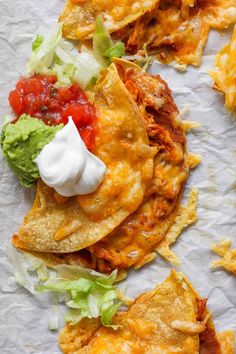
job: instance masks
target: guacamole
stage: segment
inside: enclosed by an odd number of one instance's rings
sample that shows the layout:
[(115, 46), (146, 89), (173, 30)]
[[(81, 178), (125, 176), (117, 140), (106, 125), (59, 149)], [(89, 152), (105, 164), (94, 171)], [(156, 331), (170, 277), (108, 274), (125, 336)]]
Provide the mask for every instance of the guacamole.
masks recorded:
[(7, 160), (9, 165), (13, 171), (19, 178), (21, 186), (30, 187), (40, 176), (36, 163), (34, 161), (44, 146), (54, 139), (55, 135), (63, 126), (63, 124), (55, 126), (49, 126), (44, 124), (42, 120), (23, 114), (17, 121), (16, 123), (9, 123), (4, 126), (1, 137), (1, 145), (4, 155)]

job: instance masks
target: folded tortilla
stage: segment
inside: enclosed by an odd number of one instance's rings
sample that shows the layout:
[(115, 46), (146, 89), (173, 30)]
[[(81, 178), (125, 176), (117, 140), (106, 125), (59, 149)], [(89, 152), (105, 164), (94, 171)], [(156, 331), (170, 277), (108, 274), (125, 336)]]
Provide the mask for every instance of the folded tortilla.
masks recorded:
[(113, 323), (122, 326), (116, 331), (102, 326), (99, 320), (83, 320), (78, 324), (74, 326), (68, 324), (62, 331), (59, 337), (59, 341), (62, 352), (65, 354), (122, 353), (157, 354), (170, 354), (174, 353), (191, 354), (226, 354), (228, 349), (232, 347), (232, 332), (225, 333), (222, 347), (216, 336), (215, 330), (211, 315), (206, 308), (206, 299), (201, 299), (200, 297), (183, 274), (172, 271), (170, 275), (162, 284), (158, 285), (155, 289), (143, 294), (136, 299), (128, 311), (120, 312), (114, 318)]
[(128, 53), (133, 54), (142, 49), (145, 43), (148, 52), (153, 53), (157, 53), (157, 58), (164, 63), (168, 63), (174, 60), (178, 63), (187, 65), (191, 64), (197, 66), (201, 64), (203, 49), (206, 43), (210, 29), (224, 29), (236, 21), (236, 5), (235, 0), (195, 0), (165, 1), (160, 1), (160, 6), (138, 19), (132, 27), (126, 28), (124, 41), (126, 44), (126, 49)]
[[(178, 110), (172, 98), (171, 93), (166, 83), (158, 76), (143, 73), (139, 67), (124, 61), (116, 59), (116, 64), (121, 78), (136, 101), (143, 116), (151, 145), (157, 146), (158, 152), (154, 159), (154, 174), (151, 183), (146, 192), (144, 200), (140, 207), (132, 214), (110, 234), (99, 242), (90, 247), (88, 250), (100, 260), (110, 263), (111, 269), (116, 268), (120, 268), (125, 269), (143, 261), (145, 257), (165, 236), (168, 230), (173, 223), (178, 209), (179, 203), (185, 183), (188, 177), (189, 170), (187, 162), (186, 142), (184, 130), (180, 119)], [(101, 262), (101, 270), (108, 263)]]
[[(104, 272), (108, 272), (113, 269), (126, 269), (132, 266), (136, 267), (151, 261), (151, 256), (156, 247), (165, 237), (179, 212), (179, 204), (189, 172), (188, 157), (186, 149), (186, 141), (184, 129), (180, 119), (178, 110), (174, 102), (167, 84), (159, 77), (145, 73), (136, 65), (116, 58), (115, 62), (120, 78), (129, 93), (135, 101), (144, 122), (151, 146), (157, 150), (154, 160), (154, 171), (153, 176), (145, 193), (141, 205), (105, 237), (101, 236), (101, 241), (91, 243), (91, 246), (77, 252), (69, 252), (66, 248), (59, 254), (37, 254), (51, 266), (59, 263), (78, 264)], [(15, 246), (25, 248), (19, 241), (20, 235), (13, 238)], [(188, 219), (184, 223), (188, 226)], [(91, 208), (97, 207), (91, 204)]]
[(63, 33), (65, 37), (72, 39), (84, 40), (91, 39), (94, 31), (96, 18), (100, 14), (106, 27), (109, 32), (113, 32), (118, 30), (133, 22), (147, 12), (153, 9), (158, 4), (160, 0), (112, 0), (105, 1), (103, 0), (85, 0), (81, 1), (71, 0), (67, 0), (66, 5), (58, 21), (63, 21)]
[(179, 64), (199, 66), (201, 64), (202, 52), (207, 40), (210, 29), (225, 29), (231, 24), (236, 22), (236, 5), (235, 0), (172, 0), (150, 1), (91, 1), (76, 2), (69, 0), (60, 19), (64, 21), (64, 36), (70, 38), (84, 40), (90, 39), (94, 30), (94, 24), (97, 15), (102, 15), (106, 28), (113, 34), (114, 39), (121, 40), (125, 43), (127, 54), (135, 54), (145, 47), (150, 54), (155, 54), (160, 61), (165, 63), (169, 63), (174, 60)]
[(132, 97), (119, 77), (115, 64), (112, 64), (108, 70), (104, 72), (93, 92), (93, 99), (98, 115), (97, 130), (94, 153), (107, 165), (107, 171), (105, 177), (97, 190), (91, 194), (68, 198), (60, 198), (53, 189), (47, 186), (40, 180), (37, 186), (37, 195), (32, 209), (25, 218), (14, 241), (16, 245), (25, 249), (42, 252), (71, 252), (83, 249), (98, 241), (112, 231), (130, 214), (137, 209), (142, 202), (147, 188), (153, 176), (153, 158), (157, 151), (155, 147), (150, 146), (142, 116)]

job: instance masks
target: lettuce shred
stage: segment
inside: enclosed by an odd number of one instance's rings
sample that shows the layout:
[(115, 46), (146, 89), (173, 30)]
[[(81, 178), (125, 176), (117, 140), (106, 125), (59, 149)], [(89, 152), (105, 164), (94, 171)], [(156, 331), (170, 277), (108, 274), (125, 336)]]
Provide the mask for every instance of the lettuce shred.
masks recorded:
[(74, 325), (84, 318), (101, 318), (101, 323), (105, 326), (110, 327), (116, 330), (119, 326), (112, 323), (114, 317), (117, 311), (124, 301), (119, 290), (115, 284), (117, 276), (117, 270), (113, 271), (110, 275), (106, 275), (78, 266), (62, 265), (56, 266), (50, 270), (46, 266), (45, 262), (31, 255), (18, 250), (14, 247), (10, 245), (5, 245), (5, 251), (13, 264), (15, 272), (15, 278), (18, 284), (28, 290), (31, 294), (36, 295), (39, 293), (49, 292), (51, 294), (52, 312), (50, 318), (49, 327), (52, 331), (58, 329), (59, 323), (59, 303), (64, 302), (69, 309), (65, 316), (65, 320)]
[(16, 248), (10, 245), (6, 245), (4, 249), (6, 253), (14, 267), (15, 276), (16, 282), (27, 290), (34, 295), (36, 294), (35, 287), (36, 282), (39, 280), (43, 281), (47, 281), (48, 277), (48, 271), (46, 266), (44, 262), (39, 259), (28, 254), (24, 254), (24, 253), (16, 250)]
[(39, 284), (34, 287), (37, 292), (49, 292), (67, 295), (64, 300), (69, 310), (65, 317), (65, 321), (75, 324), (84, 318), (96, 318), (101, 317), (101, 321), (104, 326), (108, 326), (117, 330), (118, 326), (112, 324), (113, 317), (122, 303), (118, 299), (118, 290), (114, 284), (117, 275), (117, 271), (113, 271), (110, 275), (105, 275), (83, 268), (77, 266), (61, 265), (54, 268), (58, 275), (55, 279), (50, 279), (43, 284)]
[(60, 22), (53, 33), (44, 38), (40, 35), (37, 35), (32, 45), (32, 53), (27, 65), (27, 73), (31, 75), (38, 74), (46, 75), (48, 74), (52, 74), (56, 75), (58, 80), (56, 86), (62, 86), (68, 85), (74, 82), (78, 82), (82, 87), (86, 87), (90, 83), (91, 79), (98, 76), (101, 68), (101, 66), (92, 54), (87, 52), (77, 52), (71, 42), (67, 41), (62, 38), (62, 25)]
[(125, 55), (125, 44), (119, 41), (117, 42), (113, 42), (108, 32), (103, 23), (101, 16), (97, 16), (96, 24), (93, 39), (93, 45), (94, 53), (95, 57), (99, 63), (101, 63), (104, 67), (109, 66), (111, 62), (113, 57), (121, 57)]

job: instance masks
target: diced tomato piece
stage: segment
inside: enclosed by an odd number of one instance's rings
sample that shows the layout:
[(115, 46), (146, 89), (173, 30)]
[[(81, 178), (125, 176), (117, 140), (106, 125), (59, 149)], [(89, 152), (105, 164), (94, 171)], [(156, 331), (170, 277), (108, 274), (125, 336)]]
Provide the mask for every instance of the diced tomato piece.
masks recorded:
[(41, 94), (43, 91), (43, 85), (41, 81), (36, 78), (32, 78), (28, 80), (27, 81), (27, 88), (29, 93), (37, 94)]
[(49, 101), (48, 103), (47, 101), (47, 106), (48, 106), (50, 110), (57, 111), (61, 111), (62, 109), (62, 108), (57, 99), (53, 98), (52, 97)]
[(66, 87), (57, 88), (53, 85), (56, 83), (56, 76), (39, 76), (41, 75), (22, 79), (17, 83), (15, 90), (10, 93), (9, 100), (11, 106), (17, 117), (24, 113), (28, 114), (36, 118), (42, 119), (47, 125), (56, 125), (62, 123), (67, 124), (69, 115), (70, 117), (71, 115), (77, 128), (81, 132), (81, 136), (88, 148), (92, 149), (94, 144), (95, 134), (96, 113), (94, 107), (89, 101), (85, 92), (81, 89), (79, 85), (75, 83)]
[(87, 147), (89, 147), (90, 150), (93, 150), (94, 146), (94, 132), (90, 129), (85, 129), (83, 130), (79, 130), (80, 134), (81, 137)]
[(27, 86), (27, 81), (25, 79), (21, 79), (17, 84), (16, 86), (16, 90), (21, 94), (26, 94), (28, 93)]
[(74, 98), (73, 95), (73, 94), (68, 87), (62, 87), (58, 90), (58, 94), (59, 96), (61, 101), (64, 102), (69, 102)]
[(19, 92), (15, 90), (14, 90), (10, 92), (9, 97), (9, 101), (11, 106), (13, 110), (17, 116), (21, 115), (23, 112), (24, 107), (23, 104), (23, 100)]
[(57, 80), (57, 77), (54, 75), (48, 75), (46, 76), (37, 76), (37, 79), (41, 80), (45, 85), (55, 84)]
[(75, 103), (71, 104), (66, 108), (62, 114), (62, 116), (63, 122), (67, 122), (69, 116), (72, 116), (74, 123), (79, 126), (84, 126), (88, 125), (92, 122), (93, 118), (93, 110), (89, 107), (78, 103)]
[(80, 87), (80, 86), (76, 84), (72, 84), (74, 85), (71, 85), (69, 89), (70, 89), (70, 90), (74, 96), (75, 97), (78, 99), (81, 98), (87, 99), (87, 98), (84, 92)]

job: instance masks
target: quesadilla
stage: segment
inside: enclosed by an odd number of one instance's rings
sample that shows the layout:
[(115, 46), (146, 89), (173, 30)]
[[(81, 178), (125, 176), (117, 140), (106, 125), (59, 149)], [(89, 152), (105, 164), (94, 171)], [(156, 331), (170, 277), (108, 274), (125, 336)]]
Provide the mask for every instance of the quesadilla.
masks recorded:
[[(173, 0), (149, 1), (138, 1), (139, 6), (134, 6), (135, 1), (129, 2), (119, 2), (119, 6), (115, 3), (111, 1), (102, 2), (104, 6), (99, 6), (97, 1), (89, 1), (77, 2), (68, 0), (64, 11), (60, 18), (64, 23), (64, 36), (68, 38), (79, 39), (80, 41), (91, 39), (96, 16), (101, 15), (108, 31), (112, 34), (114, 39), (122, 40), (125, 44), (127, 53), (132, 55), (137, 53), (142, 54), (144, 46), (150, 54), (155, 54), (160, 62), (168, 63), (174, 60), (179, 64), (184, 65), (191, 64), (197, 66), (201, 65), (202, 52), (207, 40), (210, 28), (219, 30), (227, 27), (236, 21), (236, 5), (234, 0)], [(116, 16), (111, 15), (112, 12), (116, 13)], [(121, 22), (119, 16), (123, 14)]]
[(157, 53), (157, 58), (164, 63), (168, 63), (174, 60), (179, 64), (199, 66), (201, 63), (202, 53), (206, 43), (210, 29), (224, 29), (236, 21), (236, 5), (234, 0), (216, 0), (210, 1), (208, 0), (174, 1), (161, 1), (160, 6), (136, 21), (128, 36), (126, 35), (125, 43), (127, 52), (132, 54), (142, 49), (145, 43), (149, 53)]
[(116, 64), (118, 68), (120, 75), (127, 88), (136, 101), (143, 115), (150, 142), (150, 144), (157, 147), (158, 151), (154, 159), (154, 173), (152, 181), (147, 191), (143, 202), (136, 212), (132, 214), (116, 229), (99, 243), (92, 245), (89, 250), (93, 254), (97, 257), (111, 263), (112, 267), (127, 268), (141, 261), (165, 235), (175, 218), (183, 187), (188, 176), (189, 169), (186, 161), (185, 136), (179, 116), (177, 108), (173, 100), (169, 89), (164, 81), (160, 77), (142, 73), (140, 68), (129, 64), (120, 60), (116, 60)]
[[(149, 140), (150, 147), (146, 150), (153, 156), (153, 149), (155, 149), (154, 165), (154, 172), (141, 200), (141, 205), (134, 210), (123, 222), (109, 224), (110, 232), (104, 229), (104, 215), (106, 211), (103, 202), (99, 203), (89, 195), (76, 197), (77, 203), (74, 199), (61, 205), (56, 202), (53, 196), (54, 192), (40, 181), (38, 185), (38, 192), (35, 205), (24, 221), (17, 235), (13, 236), (13, 242), (16, 247), (39, 252), (35, 254), (43, 258), (51, 265), (63, 263), (70, 264), (78, 264), (104, 272), (108, 272), (115, 268), (126, 269), (132, 266), (138, 267), (152, 260), (156, 248), (164, 257), (166, 253), (164, 244), (157, 247), (167, 234), (180, 212), (179, 205), (183, 189), (189, 173), (189, 165), (184, 128), (180, 119), (178, 110), (172, 98), (170, 90), (167, 85), (160, 77), (145, 73), (136, 65), (117, 58), (104, 77), (108, 77), (111, 72), (119, 76), (116, 83), (116, 93), (120, 85), (142, 117)], [(61, 232), (53, 221), (59, 210), (65, 221), (73, 209), (77, 215), (81, 208), (87, 217), (86, 224), (68, 234), (60, 241), (55, 241), (55, 233)], [(190, 207), (193, 217), (185, 214), (185, 226), (196, 221), (196, 205), (194, 201), (194, 210)], [(120, 153), (110, 141), (109, 151), (112, 158)], [(123, 180), (127, 187), (130, 176), (124, 170)], [(44, 198), (45, 204), (38, 207), (38, 197)], [(94, 222), (97, 226), (97, 235), (91, 227)], [(109, 202), (109, 209), (116, 200), (112, 197)], [(91, 232), (91, 237), (84, 231), (87, 226)], [(152, 167), (149, 159), (147, 165), (150, 169), (148, 177)], [(100, 80), (100, 86), (105, 85), (106, 81)], [(133, 149), (137, 144), (133, 136)], [(48, 229), (42, 234), (42, 226)], [(35, 242), (35, 233), (39, 241)], [(109, 160), (104, 161), (109, 167)], [(70, 230), (67, 225), (63, 230)], [(173, 242), (166, 240), (167, 245)], [(99, 154), (100, 158), (104, 159), (103, 155)], [(74, 220), (78, 220), (74, 213)], [(124, 105), (120, 104), (124, 111)], [(192, 197), (196, 200), (196, 194)], [(53, 225), (49, 225), (49, 219)], [(180, 234), (182, 227), (176, 237)]]
[[(104, 272), (108, 272), (113, 269), (126, 269), (132, 266), (137, 267), (153, 260), (153, 252), (159, 243), (164, 239), (179, 213), (179, 204), (184, 186), (189, 174), (189, 167), (184, 128), (179, 117), (179, 112), (172, 98), (171, 93), (167, 85), (160, 77), (145, 73), (137, 66), (126, 61), (117, 59), (111, 66), (105, 77), (109, 76), (111, 72), (119, 74), (119, 86), (117, 78), (116, 91), (119, 100), (118, 88), (122, 87), (141, 115), (148, 135), (150, 146), (147, 150), (152, 153), (155, 148), (154, 167), (153, 175), (145, 191), (140, 205), (119, 225), (110, 224), (110, 232), (103, 232), (104, 224), (102, 217), (105, 211), (103, 202), (99, 211), (99, 204), (92, 195), (76, 197), (77, 203), (73, 200), (61, 205), (54, 200), (52, 190), (39, 182), (38, 187), (38, 197), (45, 189), (51, 193), (43, 194), (45, 199), (45, 207), (40, 207), (36, 204), (23, 223), (18, 234), (13, 237), (14, 245), (21, 248), (44, 253), (37, 255), (46, 259), (48, 264), (66, 263), (71, 264), (80, 264)], [(59, 232), (56, 225), (53, 221), (58, 212), (68, 214), (76, 207), (76, 214), (81, 207), (90, 223), (84, 227), (89, 227), (94, 236), (89, 239), (82, 226), (60, 241), (55, 241), (54, 235)], [(42, 233), (42, 225), (48, 225), (50, 218), (54, 226), (47, 227), (47, 233)], [(91, 227), (97, 211), (97, 234)], [(114, 194), (106, 200), (109, 206), (117, 201)], [(123, 179), (126, 188), (130, 176), (125, 172)], [(185, 221), (186, 225), (196, 220), (195, 215), (194, 218), (186, 217), (191, 222)], [(133, 153), (135, 154), (136, 143), (133, 139)], [(108, 152), (112, 155), (117, 152), (114, 148)], [(41, 242), (35, 242), (35, 233)], [(100, 81), (100, 85), (104, 85), (106, 81)], [(148, 159), (147, 167), (151, 163)], [(44, 222), (47, 217), (48, 223)], [(50, 231), (51, 237), (47, 236)], [(103, 159), (101, 153), (99, 158)], [(110, 166), (107, 159), (106, 164)]]
[[(74, 326), (68, 324), (62, 331), (59, 337), (59, 341), (61, 349), (64, 354), (101, 353), (107, 354), (111, 353), (168, 354), (176, 353), (189, 354), (226, 354), (234, 345), (234, 339), (231, 331), (217, 337), (212, 318), (206, 307), (207, 299), (202, 299), (194, 289), (190, 283), (183, 274), (172, 271), (170, 275), (162, 284), (158, 285), (155, 289), (143, 294), (136, 299), (128, 310), (117, 314), (112, 322), (121, 326), (115, 331), (110, 328), (102, 327), (99, 321), (86, 319)], [(222, 337), (222, 347), (220, 341)]]
[(110, 68), (100, 79), (93, 92), (95, 105), (98, 112), (96, 140), (93, 153), (107, 165), (107, 171), (104, 179), (95, 193), (67, 198), (60, 198), (53, 188), (48, 187), (40, 180), (37, 185), (37, 195), (32, 209), (25, 218), (23, 223), (18, 233), (16, 244), (23, 248), (35, 251), (48, 252), (72, 252), (89, 246), (108, 234), (142, 203), (144, 195), (153, 175), (153, 158), (156, 153), (157, 149), (150, 146), (145, 127), (140, 111), (120, 79), (114, 63)]

